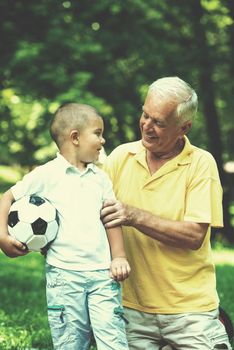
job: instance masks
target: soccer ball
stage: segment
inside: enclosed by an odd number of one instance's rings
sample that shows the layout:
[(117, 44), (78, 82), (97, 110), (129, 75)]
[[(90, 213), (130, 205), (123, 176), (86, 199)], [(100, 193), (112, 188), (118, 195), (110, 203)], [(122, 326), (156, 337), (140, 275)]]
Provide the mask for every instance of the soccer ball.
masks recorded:
[(36, 195), (32, 195), (30, 196), (25, 196), (14, 202), (11, 206), (8, 217), (8, 228), (9, 234), (21, 242), (25, 244), (30, 251), (39, 251), (55, 239), (58, 231), (59, 223), (57, 209), (46, 199)]

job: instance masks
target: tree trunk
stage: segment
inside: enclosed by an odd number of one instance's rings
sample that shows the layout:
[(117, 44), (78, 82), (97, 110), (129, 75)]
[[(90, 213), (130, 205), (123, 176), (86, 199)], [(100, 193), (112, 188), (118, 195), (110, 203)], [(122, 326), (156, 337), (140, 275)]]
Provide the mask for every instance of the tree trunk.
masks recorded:
[(192, 0), (191, 3), (193, 14), (194, 12), (193, 21), (194, 39), (199, 50), (200, 54), (198, 58), (199, 79), (200, 89), (203, 94), (203, 107), (206, 125), (210, 151), (216, 160), (218, 166), (220, 177), (224, 192), (223, 197), (224, 225), (224, 233), (225, 237), (230, 243), (234, 243), (233, 229), (231, 225), (229, 212), (230, 200), (230, 191), (228, 178), (223, 168), (222, 153), (223, 148), (219, 124), (218, 115), (215, 104), (215, 88), (212, 79), (212, 61), (210, 58), (210, 54), (208, 44), (206, 38), (206, 32), (202, 21), (203, 13), (203, 9), (200, 1)]
[[(227, 7), (229, 10), (230, 17), (231, 17), (233, 21), (232, 25), (229, 26), (229, 49), (230, 55), (229, 59), (230, 71), (230, 77), (233, 77), (234, 75), (234, 1), (232, 0), (227, 0), (226, 3)], [(232, 94), (234, 90), (234, 84), (232, 78), (231, 80), (231, 84)]]

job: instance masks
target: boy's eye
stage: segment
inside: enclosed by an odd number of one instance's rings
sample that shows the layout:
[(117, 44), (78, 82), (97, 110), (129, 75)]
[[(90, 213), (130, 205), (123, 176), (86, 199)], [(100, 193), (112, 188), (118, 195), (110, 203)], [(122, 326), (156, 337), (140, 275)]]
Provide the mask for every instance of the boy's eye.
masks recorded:
[(99, 137), (103, 134), (99, 131), (96, 131), (95, 134)]

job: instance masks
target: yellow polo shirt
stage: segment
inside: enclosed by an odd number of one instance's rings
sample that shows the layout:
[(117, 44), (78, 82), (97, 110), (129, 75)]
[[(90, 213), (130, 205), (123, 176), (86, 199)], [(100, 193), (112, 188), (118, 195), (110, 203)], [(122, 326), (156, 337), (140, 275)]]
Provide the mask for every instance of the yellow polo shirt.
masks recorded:
[[(211, 154), (190, 144), (189, 140), (185, 136), (185, 146), (180, 154), (162, 166), (155, 174), (151, 175), (147, 166), (145, 150), (140, 141), (130, 143), (119, 146), (110, 154), (105, 162), (104, 168), (112, 179), (115, 193), (118, 199), (128, 204), (148, 211), (162, 218), (183, 221), (192, 221), (200, 223), (208, 223), (214, 227), (222, 227), (222, 190), (216, 164)], [(123, 226), (124, 237), (127, 254), (132, 270), (130, 276), (123, 284), (123, 304), (127, 307), (150, 313), (163, 313), (168, 314), (172, 313), (195, 312), (212, 310), (218, 306), (218, 299), (216, 288), (215, 268), (212, 260), (210, 244), (210, 226), (207, 233), (202, 247), (198, 250), (176, 248), (162, 243), (143, 234), (135, 228)]]

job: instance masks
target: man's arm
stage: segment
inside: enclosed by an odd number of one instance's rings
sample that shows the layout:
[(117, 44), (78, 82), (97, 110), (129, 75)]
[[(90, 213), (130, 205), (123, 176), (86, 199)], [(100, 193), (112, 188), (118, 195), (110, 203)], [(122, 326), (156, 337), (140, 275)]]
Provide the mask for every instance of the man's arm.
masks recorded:
[(9, 235), (8, 230), (8, 216), (11, 205), (14, 200), (13, 194), (12, 194), (11, 190), (8, 190), (8, 191), (4, 193), (1, 199), (0, 204), (0, 247), (5, 254), (6, 255), (13, 258), (14, 257), (21, 256), (27, 254), (28, 252), (25, 246), (20, 242), (13, 238), (13, 237)]
[(117, 281), (121, 281), (125, 279), (129, 276), (130, 271), (130, 267), (126, 257), (123, 240), (121, 227), (120, 226), (116, 226), (116, 227), (106, 229), (109, 242), (111, 251), (112, 260), (110, 268), (111, 277), (117, 280)]
[(196, 250), (200, 248), (204, 240), (209, 224), (205, 223), (199, 223), (186, 221), (182, 222), (173, 220), (163, 219), (147, 211), (136, 208), (122, 203), (118, 201), (108, 200), (104, 204), (101, 214), (103, 223), (107, 229), (119, 225), (131, 226), (139, 230), (144, 234), (165, 244), (179, 248)]

